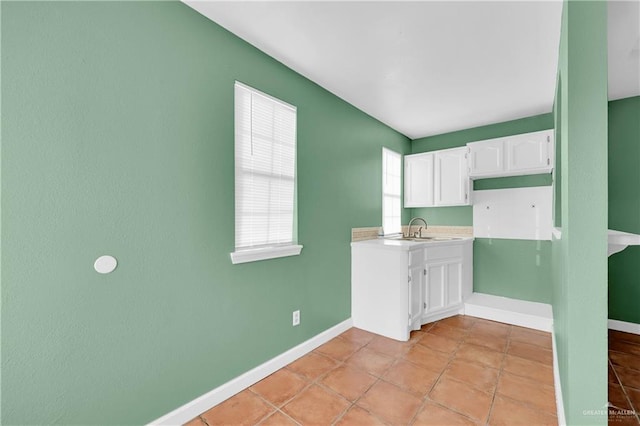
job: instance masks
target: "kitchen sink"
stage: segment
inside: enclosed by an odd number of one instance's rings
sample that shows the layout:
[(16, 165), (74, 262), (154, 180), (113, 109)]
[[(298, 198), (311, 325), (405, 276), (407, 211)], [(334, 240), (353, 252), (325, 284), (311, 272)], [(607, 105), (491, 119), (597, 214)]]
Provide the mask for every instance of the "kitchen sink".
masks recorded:
[(442, 241), (446, 241), (459, 240), (463, 238), (457, 237), (451, 237), (443, 236), (441, 237), (401, 237), (396, 239), (407, 241), (423, 242)]

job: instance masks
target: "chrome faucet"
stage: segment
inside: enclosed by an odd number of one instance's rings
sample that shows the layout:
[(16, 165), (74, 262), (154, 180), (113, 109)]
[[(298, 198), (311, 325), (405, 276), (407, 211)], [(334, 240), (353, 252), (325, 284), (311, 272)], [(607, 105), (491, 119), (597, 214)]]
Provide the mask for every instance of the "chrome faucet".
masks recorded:
[(414, 221), (419, 220), (421, 220), (424, 224), (424, 229), (426, 230), (428, 226), (426, 220), (420, 217), (415, 217), (410, 220), (410, 221), (408, 226), (406, 238), (413, 237), (417, 238), (421, 237), (422, 227), (420, 227), (418, 232), (417, 232), (412, 235), (411, 232), (411, 227)]

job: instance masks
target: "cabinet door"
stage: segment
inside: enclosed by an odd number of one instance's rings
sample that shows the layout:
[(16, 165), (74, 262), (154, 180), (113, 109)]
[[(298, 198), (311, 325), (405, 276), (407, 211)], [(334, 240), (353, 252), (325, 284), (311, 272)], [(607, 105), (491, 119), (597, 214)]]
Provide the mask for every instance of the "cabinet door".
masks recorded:
[(404, 194), (404, 207), (425, 207), (434, 205), (433, 182), (434, 155), (430, 153), (422, 154), (409, 155), (404, 157), (404, 185), (405, 189)]
[(447, 272), (446, 287), (446, 307), (450, 307), (462, 303), (463, 298), (462, 283), (463, 285), (462, 261), (458, 262), (452, 263), (446, 265)]
[(444, 263), (426, 265), (425, 294), (425, 314), (429, 314), (441, 310), (460, 305), (463, 300), (463, 270), (462, 272), (463, 264), (461, 258)]
[(470, 177), (499, 174), (504, 171), (504, 139), (491, 140), (473, 143), (468, 144), (470, 157), (469, 161), (470, 165)]
[(449, 150), (437, 151), (435, 155), (435, 205), (439, 206), (460, 205), (464, 205), (469, 204), (469, 182), (467, 160), (467, 149), (464, 147)]
[(446, 305), (446, 286), (447, 264), (437, 264), (435, 265), (426, 265), (425, 296), (425, 313), (429, 313), (443, 309)]
[(537, 170), (544, 172), (551, 170), (551, 158), (550, 154), (551, 146), (551, 135), (546, 131), (520, 135), (507, 139), (506, 143), (507, 159), (507, 171), (522, 171)]
[(413, 329), (419, 329), (421, 325), (421, 321), (424, 309), (423, 305), (424, 303), (424, 297), (423, 293), (424, 285), (425, 270), (423, 265), (419, 265), (410, 268), (409, 278), (410, 276), (409, 287), (409, 326)]

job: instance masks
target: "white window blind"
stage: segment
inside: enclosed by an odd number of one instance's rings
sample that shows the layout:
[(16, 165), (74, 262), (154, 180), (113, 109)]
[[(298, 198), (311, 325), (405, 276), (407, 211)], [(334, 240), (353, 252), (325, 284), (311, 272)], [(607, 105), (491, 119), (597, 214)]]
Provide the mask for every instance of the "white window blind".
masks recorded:
[(383, 161), (382, 170), (383, 182), (382, 186), (383, 190), (383, 234), (401, 233), (401, 166), (402, 158), (400, 154), (383, 147)]
[(240, 83), (236, 81), (235, 88), (235, 241), (236, 251), (251, 249), (294, 245), (294, 204), (296, 141), (296, 108)]

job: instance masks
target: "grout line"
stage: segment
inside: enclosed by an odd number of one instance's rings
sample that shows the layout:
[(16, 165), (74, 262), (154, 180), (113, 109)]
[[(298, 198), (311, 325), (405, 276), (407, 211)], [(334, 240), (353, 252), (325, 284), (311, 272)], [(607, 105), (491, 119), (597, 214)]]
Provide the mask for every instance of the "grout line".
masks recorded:
[[(469, 333), (473, 325), (470, 327), (464, 329), (465, 335), (459, 340), (457, 345), (455, 349), (449, 354), (449, 358), (446, 364), (440, 372), (437, 378), (436, 378), (424, 397), (422, 403), (408, 424), (415, 422), (416, 418), (422, 411), (427, 403), (432, 402), (458, 414), (470, 419), (467, 415), (460, 413), (451, 407), (447, 407), (431, 399), (429, 395), (435, 388), (444, 374), (455, 357), (455, 355), (464, 341), (464, 340)], [(430, 324), (429, 330), (434, 327), (436, 323), (440, 323), (437, 321)], [(439, 353), (442, 352), (431, 349)], [(446, 324), (440, 324), (444, 326)]]
[[(617, 381), (617, 383), (620, 387), (626, 399), (628, 404), (634, 412), (634, 416), (640, 424), (640, 413), (637, 411), (635, 406), (631, 400), (624, 386), (616, 369), (611, 361), (608, 356), (608, 364), (613, 371)], [(607, 398), (609, 403), (610, 403), (609, 398)], [(624, 368), (626, 367), (618, 366)]]
[(489, 410), (485, 423), (488, 424), (492, 414), (495, 403), (496, 397), (498, 393), (498, 387), (504, 370), (506, 358), (509, 348), (511, 344), (511, 335), (513, 330), (513, 326), (509, 326), (509, 329), (507, 337), (507, 343), (504, 349), (502, 360), (500, 366), (496, 380), (495, 386)]

